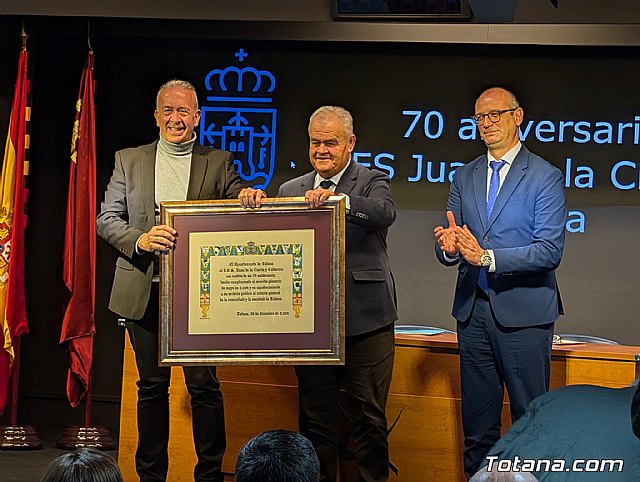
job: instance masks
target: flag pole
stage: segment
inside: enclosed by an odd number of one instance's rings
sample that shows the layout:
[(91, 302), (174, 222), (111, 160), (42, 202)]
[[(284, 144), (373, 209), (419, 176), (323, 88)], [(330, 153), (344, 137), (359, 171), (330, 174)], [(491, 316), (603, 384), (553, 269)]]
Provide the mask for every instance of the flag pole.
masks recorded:
[(91, 406), (93, 337), (95, 333), (95, 239), (96, 232), (95, 177), (96, 152), (95, 135), (95, 112), (94, 97), (95, 83), (93, 75), (94, 56), (88, 34), (88, 53), (80, 84), (80, 89), (76, 106), (76, 118), (72, 133), (65, 241), (63, 278), (69, 295), (62, 324), (60, 343), (68, 350), (68, 363), (67, 394), (71, 406), (75, 408), (84, 400), (84, 426), (73, 425), (66, 427), (56, 443), (58, 448), (72, 450), (83, 447), (91, 447), (102, 450), (115, 450), (115, 443), (108, 429), (102, 426), (92, 426), (91, 421)]
[(27, 47), (27, 42), (28, 36), (25, 29), (25, 23), (23, 19), (22, 24), (21, 34), (22, 40), (22, 50), (23, 52), (26, 51)]
[[(13, 361), (9, 370), (7, 401), (9, 406), (9, 425), (0, 428), (0, 450), (29, 450), (42, 448), (42, 443), (35, 429), (29, 425), (17, 425), (19, 389), (20, 347), (21, 335), (28, 332), (26, 325), (26, 310), (24, 310), (24, 278), (20, 277), (18, 281), (18, 288), (7, 288), (3, 317), (15, 319), (17, 315), (21, 324), (19, 328), (14, 327), (12, 337)], [(10, 128), (7, 137), (7, 142), (11, 143), (15, 140), (17, 145), (13, 145), (13, 149), (17, 150), (15, 160), (16, 160), (14, 186), (15, 199), (21, 203), (13, 206), (18, 212), (22, 211), (22, 218), (23, 224), (18, 226), (18, 230), (26, 228), (26, 194), (28, 187), (26, 183), (28, 172), (28, 162), (30, 106), (28, 100), (29, 90), (27, 74), (27, 36), (23, 20), (21, 32), (22, 39), (18, 75), (11, 116), (11, 122), (15, 122), (14, 117), (21, 120), (17, 129), (18, 134), (16, 139), (11, 139), (12, 133)], [(13, 231), (13, 224), (11, 224), (11, 237), (19, 239), (18, 246), (24, 242), (23, 233), (18, 237)], [(12, 273), (11, 268), (16, 263), (24, 261), (10, 258), (9, 263), (9, 278)], [(15, 252), (18, 257), (24, 254), (23, 249), (17, 248)], [(8, 306), (15, 303), (19, 306), (12, 306), (13, 311), (9, 314)], [(16, 102), (19, 96), (20, 101)]]
[[(10, 409), (9, 416), (9, 426), (17, 426), (18, 399), (19, 389), (20, 354), (20, 343), (21, 337), (17, 337), (13, 344), (14, 348), (14, 361), (10, 373), (9, 396)], [(26, 52), (28, 35), (26, 34), (24, 21), (23, 19), (21, 29), (21, 35), (22, 43), (21, 48), (22, 52)]]
[(15, 357), (11, 372), (9, 391), (10, 396), (9, 401), (10, 399), (9, 426), (17, 426), (18, 399), (19, 385), (20, 357), (20, 345), (21, 337), (18, 337), (14, 342), (14, 349)]
[(29, 450), (42, 449), (43, 445), (36, 430), (32, 426), (26, 425), (19, 425), (17, 422), (19, 383), (20, 353), (20, 336), (14, 342), (14, 348), (15, 358), (11, 370), (9, 390), (9, 425), (0, 428), (0, 450)]
[(92, 373), (90, 371), (89, 376), (89, 383), (86, 394), (85, 399), (85, 409), (84, 414), (85, 420), (84, 424), (88, 427), (91, 426), (91, 388), (92, 390), (91, 383), (91, 377)]
[[(69, 450), (74, 450), (81, 448), (89, 447), (105, 451), (115, 450), (116, 446), (115, 442), (108, 428), (104, 426), (95, 426), (91, 424), (91, 383), (88, 384), (84, 400), (84, 426), (73, 425), (67, 426), (56, 442), (56, 447), (60, 449)], [(91, 381), (91, 372), (88, 377)]]

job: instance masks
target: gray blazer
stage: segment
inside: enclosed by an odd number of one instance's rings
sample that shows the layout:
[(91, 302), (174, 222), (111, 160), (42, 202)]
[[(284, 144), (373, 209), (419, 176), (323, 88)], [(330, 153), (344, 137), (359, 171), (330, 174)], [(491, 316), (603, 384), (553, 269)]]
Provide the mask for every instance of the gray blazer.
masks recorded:
[[(149, 299), (154, 268), (155, 256), (151, 253), (136, 254), (135, 248), (138, 238), (155, 224), (155, 201), (154, 197), (155, 175), (156, 142), (149, 144), (116, 152), (114, 170), (106, 191), (97, 220), (97, 231), (100, 236), (119, 251), (109, 305), (110, 310), (128, 319), (142, 319)], [(244, 186), (234, 168), (232, 155), (228, 152), (204, 147), (196, 144), (193, 151), (187, 199), (221, 199), (236, 198)]]
[[(388, 325), (397, 319), (395, 286), (388, 259), (386, 239), (388, 228), (395, 220), (396, 213), (391, 194), (389, 177), (380, 171), (370, 170), (351, 161), (347, 169), (336, 187), (335, 192), (347, 194), (350, 200), (350, 212), (347, 216), (345, 270), (346, 336), (350, 336), (368, 333)], [(278, 197), (293, 196), (302, 196), (308, 190), (313, 189), (315, 170), (281, 185), (278, 192)]]

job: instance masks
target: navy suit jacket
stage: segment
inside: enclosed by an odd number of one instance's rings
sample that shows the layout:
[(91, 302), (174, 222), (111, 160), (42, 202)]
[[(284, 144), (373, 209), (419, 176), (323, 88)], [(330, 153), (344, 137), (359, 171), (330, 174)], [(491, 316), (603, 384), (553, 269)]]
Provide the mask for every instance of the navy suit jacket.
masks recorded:
[[(539, 325), (554, 322), (563, 311), (554, 270), (559, 266), (564, 246), (566, 213), (563, 177), (561, 171), (530, 151), (523, 145), (513, 162), (499, 192), (490, 219), (486, 215), (487, 175), (487, 156), (483, 155), (457, 170), (451, 185), (447, 208), (452, 211), (459, 226), (466, 224), (483, 248), (494, 250), (496, 271), (488, 275), (489, 295), (496, 318), (503, 326), (516, 327)], [(447, 262), (436, 242), (436, 254), (441, 263), (448, 265), (458, 264), (458, 276), (452, 314), (458, 321), (466, 321), (471, 315), (480, 268), (471, 265), (461, 258), (459, 262)]]
[[(347, 194), (350, 200), (350, 212), (347, 216), (346, 234), (345, 277), (345, 329), (347, 337), (371, 332), (388, 325), (397, 319), (395, 286), (388, 260), (386, 239), (388, 227), (394, 222), (396, 214), (390, 191), (390, 182), (388, 176), (378, 170), (370, 170), (351, 161), (336, 187), (335, 192)], [(306, 191), (312, 190), (316, 173), (313, 171), (284, 183), (279, 188), (278, 197), (303, 196)]]

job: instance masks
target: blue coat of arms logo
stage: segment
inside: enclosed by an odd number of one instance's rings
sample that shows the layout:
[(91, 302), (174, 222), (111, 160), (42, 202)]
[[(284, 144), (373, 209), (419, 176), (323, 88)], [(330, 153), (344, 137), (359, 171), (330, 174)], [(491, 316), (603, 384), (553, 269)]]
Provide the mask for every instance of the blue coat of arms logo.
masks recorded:
[[(234, 66), (229, 66), (223, 69), (213, 69), (205, 77), (204, 84), (207, 91), (206, 104), (201, 107), (200, 143), (233, 153), (235, 166), (241, 178), (249, 183), (255, 188), (265, 189), (271, 181), (274, 172), (275, 160), (277, 109), (265, 105), (272, 103), (271, 95), (276, 85), (276, 80), (271, 72), (250, 67), (239, 68)], [(241, 63), (247, 55), (241, 48), (236, 54)]]

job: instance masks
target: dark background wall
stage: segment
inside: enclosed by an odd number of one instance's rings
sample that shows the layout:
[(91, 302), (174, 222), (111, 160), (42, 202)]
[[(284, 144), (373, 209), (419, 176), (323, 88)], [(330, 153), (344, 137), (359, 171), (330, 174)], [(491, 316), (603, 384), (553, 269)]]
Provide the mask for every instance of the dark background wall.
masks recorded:
[[(174, 2), (170, 0), (138, 0), (134, 2), (126, 0), (85, 0), (81, 3), (74, 0), (58, 0), (54, 2), (45, 0), (0, 0), (0, 13), (15, 15), (47, 15), (109, 17), (124, 17), (256, 21), (284, 21), (327, 22), (332, 20), (331, 5), (336, 0), (305, 0), (303, 9), (299, 0), (186, 0), (182, 2)], [(515, 23), (553, 23), (634, 24), (640, 20), (640, 15), (635, 0), (607, 0), (605, 5), (597, 0), (559, 0), (559, 8), (555, 8), (549, 0), (469, 0), (473, 15), (470, 21), (490, 18), (492, 13), (501, 10), (510, 12)], [(368, 4), (366, 0), (352, 3)]]
[[(21, 364), (19, 416), (21, 423), (30, 423), (36, 426), (53, 423), (84, 423), (83, 407), (72, 410), (66, 400), (66, 354), (59, 347), (63, 285), (61, 277), (65, 210), (69, 168), (70, 138), (81, 70), (87, 53), (86, 19), (27, 19), (29, 35), (30, 75), (32, 83), (32, 111), (30, 191), (26, 256), (26, 292), (30, 334), (23, 337)], [(165, 41), (137, 39), (132, 51), (132, 40), (122, 37), (100, 39), (97, 35), (92, 41), (101, 65), (97, 67), (96, 122), (98, 158), (97, 172), (98, 198), (100, 202), (112, 169), (114, 150), (152, 140), (158, 134), (153, 122), (154, 96), (148, 94), (157, 90), (158, 79), (167, 79), (175, 74), (166, 71), (166, 48)], [(107, 308), (115, 255), (109, 245), (98, 239), (97, 253), (96, 310), (96, 335), (94, 339), (93, 394), (93, 420), (117, 432), (124, 329), (117, 326), (115, 317)], [(19, 44), (20, 18), (0, 18), (0, 54), (8, 68), (2, 70), (2, 121), (6, 127), (12, 97)]]
[[(389, 236), (391, 259), (398, 284), (401, 322), (454, 327), (449, 313), (456, 272), (437, 266), (432, 253), (432, 228), (441, 221), (449, 183), (409, 182), (415, 171), (414, 153), (437, 163), (465, 162), (483, 151), (481, 143), (459, 140), (455, 124), (472, 112), (474, 95), (486, 84), (507, 83), (521, 95), (527, 119), (632, 121), (640, 113), (633, 79), (639, 78), (638, 47), (594, 46), (590, 36), (582, 47), (566, 36), (559, 45), (512, 47), (496, 39), (510, 30), (467, 24), (473, 37), (478, 26), (495, 37), (494, 45), (475, 40), (459, 43), (466, 34), (455, 25), (443, 36), (451, 42), (427, 43), (406, 36), (429, 36), (426, 26), (408, 26), (400, 39), (379, 34), (387, 28), (403, 32), (388, 24), (362, 30), (329, 22), (319, 25), (323, 12), (310, 23), (260, 23), (91, 18), (91, 43), (96, 54), (98, 163), (97, 195), (99, 202), (110, 175), (115, 150), (152, 141), (158, 135), (152, 116), (157, 85), (172, 77), (186, 78), (197, 85), (204, 105), (203, 78), (209, 70), (231, 65), (238, 47), (250, 52), (251, 65), (271, 70), (279, 81), (273, 102), (279, 107), (276, 172), (267, 192), (273, 196), (281, 182), (307, 170), (306, 124), (309, 113), (321, 103), (346, 105), (354, 113), (359, 152), (394, 154), (392, 188), (400, 212)], [(83, 423), (82, 409), (70, 410), (65, 397), (66, 355), (59, 347), (62, 253), (71, 128), (80, 75), (87, 49), (87, 17), (21, 17), (0, 15), (0, 133), (6, 134), (23, 18), (28, 33), (33, 100), (29, 217), (27, 233), (27, 295), (30, 335), (23, 337), (20, 413), (22, 423)], [(569, 208), (583, 212), (587, 221), (585, 233), (568, 234), (567, 247), (559, 276), (567, 313), (557, 331), (585, 332), (640, 345), (634, 319), (640, 307), (639, 259), (633, 254), (638, 234), (638, 191), (611, 189), (606, 175), (612, 163), (623, 158), (639, 162), (637, 144), (614, 145), (545, 143), (530, 139), (526, 145), (563, 169), (568, 155), (598, 171), (596, 189), (568, 188)], [(117, 430), (124, 332), (107, 309), (115, 252), (100, 239), (97, 246), (96, 327), (94, 363), (94, 422)], [(411, 117), (401, 114), (405, 110), (440, 111), (447, 122), (442, 137), (434, 140), (415, 133), (404, 138)], [(358, 32), (359, 38), (349, 38), (350, 29)], [(321, 42), (324, 31), (331, 42)]]

